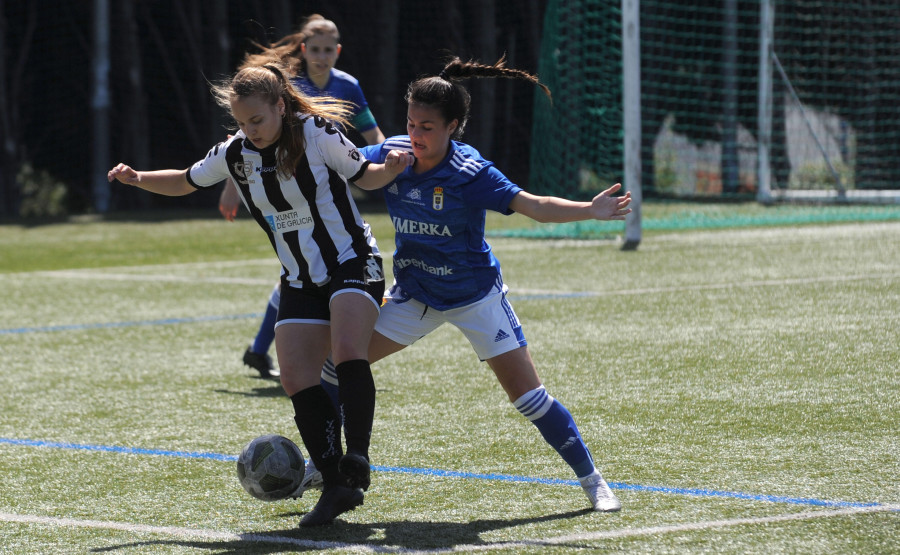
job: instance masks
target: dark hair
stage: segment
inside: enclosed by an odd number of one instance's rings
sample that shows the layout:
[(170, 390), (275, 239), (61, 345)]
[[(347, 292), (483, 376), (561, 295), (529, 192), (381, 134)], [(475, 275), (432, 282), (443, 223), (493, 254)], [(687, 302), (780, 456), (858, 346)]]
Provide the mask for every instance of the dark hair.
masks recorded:
[(451, 138), (458, 141), (463, 135), (470, 111), (471, 98), (466, 88), (456, 81), (469, 78), (494, 77), (526, 80), (539, 86), (552, 102), (551, 90), (539, 81), (538, 77), (522, 70), (505, 67), (505, 55), (492, 65), (487, 65), (472, 61), (463, 62), (459, 57), (454, 57), (447, 63), (438, 76), (421, 78), (409, 84), (405, 98), (406, 102), (426, 105), (437, 108), (447, 123), (457, 119), (458, 125)]
[(303, 95), (290, 83), (286, 68), (277, 62), (271, 62), (261, 66), (249, 66), (238, 71), (233, 78), (212, 87), (212, 93), (217, 103), (231, 112), (231, 101), (258, 95), (269, 105), (275, 105), (280, 98), (284, 100), (285, 112), (282, 123), (282, 132), (278, 142), (278, 172), (285, 177), (293, 174), (305, 148), (301, 116), (310, 115), (328, 119), (345, 126), (349, 125), (347, 119), (350, 113), (349, 103), (326, 97), (313, 98)]

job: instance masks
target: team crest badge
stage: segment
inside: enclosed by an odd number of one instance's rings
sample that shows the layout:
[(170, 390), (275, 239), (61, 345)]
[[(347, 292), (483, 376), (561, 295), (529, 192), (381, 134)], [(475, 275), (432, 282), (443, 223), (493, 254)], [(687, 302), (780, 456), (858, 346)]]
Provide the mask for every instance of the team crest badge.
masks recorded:
[(435, 187), (433, 193), (432, 203), (433, 209), (438, 210), (442, 210), (444, 204), (443, 189), (442, 187)]
[(247, 174), (247, 167), (243, 161), (233, 163), (233, 173), (239, 183), (244, 185), (248, 185)]

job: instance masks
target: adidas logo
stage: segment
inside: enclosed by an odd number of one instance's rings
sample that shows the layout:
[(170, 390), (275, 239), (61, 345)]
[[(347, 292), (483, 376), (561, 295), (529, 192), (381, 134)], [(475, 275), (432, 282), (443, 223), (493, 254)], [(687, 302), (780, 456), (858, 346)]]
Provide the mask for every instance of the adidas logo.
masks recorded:
[(561, 451), (566, 449), (572, 446), (577, 442), (577, 438), (573, 436), (572, 436), (568, 438), (568, 439), (562, 446), (557, 449)]
[(500, 329), (494, 339), (494, 343), (499, 342), (506, 339), (510, 337), (507, 333)]

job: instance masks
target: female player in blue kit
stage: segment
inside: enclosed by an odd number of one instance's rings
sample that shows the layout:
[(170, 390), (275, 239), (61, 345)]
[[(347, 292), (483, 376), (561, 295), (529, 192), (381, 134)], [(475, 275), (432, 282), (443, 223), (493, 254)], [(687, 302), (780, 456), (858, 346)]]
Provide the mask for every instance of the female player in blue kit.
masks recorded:
[[(410, 154), (398, 152), (387, 155), (382, 163), (373, 163), (361, 156), (355, 146), (330, 122), (347, 123), (348, 107), (335, 101), (305, 97), (292, 86), (284, 68), (274, 63), (240, 70), (229, 82), (212, 88), (217, 101), (231, 113), (240, 130), (186, 170), (137, 171), (122, 163), (110, 170), (107, 178), (160, 194), (179, 197), (216, 184), (227, 178), (233, 179), (248, 210), (266, 234), (282, 265), (282, 292), (275, 331), (281, 383), (292, 402), (300, 435), (325, 484), (316, 506), (299, 522), (303, 527), (330, 523), (336, 516), (361, 504), (370, 474), (368, 452), (374, 415), (375, 387), (366, 353), (385, 287), (380, 254), (368, 224), (361, 217), (350, 192), (348, 181), (370, 188), (385, 186), (412, 161)], [(340, 417), (320, 382), (320, 371), (330, 351), (339, 377)], [(342, 424), (347, 448), (344, 455), (341, 439)]]
[[(420, 78), (409, 85), (406, 97), (408, 104), (407, 135), (390, 138), (382, 144), (361, 148), (362, 153), (373, 162), (383, 162), (392, 150), (413, 153), (415, 162), (382, 190), (395, 228), (394, 284), (378, 318), (368, 354), (372, 362), (405, 348), (446, 322), (458, 327), (467, 338), (480, 358), (488, 363), (516, 409), (536, 426), (544, 438), (575, 471), (594, 511), (617, 511), (622, 506), (597, 469), (569, 411), (544, 389), (528, 350), (522, 328), (506, 296), (499, 262), (484, 239), (486, 209), (506, 214), (517, 212), (540, 222), (567, 222), (592, 219), (623, 220), (630, 211), (630, 193), (614, 198), (621, 185), (616, 184), (586, 203), (530, 194), (514, 184), (472, 147), (459, 141), (469, 118), (470, 96), (458, 80), (485, 77), (524, 79), (540, 86), (549, 97), (550, 92), (535, 76), (523, 71), (505, 67), (503, 59), (490, 66), (453, 58), (436, 77)], [(340, 380), (325, 367), (322, 380), (327, 389)]]

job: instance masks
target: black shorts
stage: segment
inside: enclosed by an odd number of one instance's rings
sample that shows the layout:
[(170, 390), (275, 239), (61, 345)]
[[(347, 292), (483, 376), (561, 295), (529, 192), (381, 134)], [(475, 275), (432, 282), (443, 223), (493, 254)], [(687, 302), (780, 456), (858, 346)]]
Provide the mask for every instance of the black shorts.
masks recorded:
[(382, 259), (376, 255), (365, 258), (354, 258), (340, 265), (331, 275), (330, 281), (322, 286), (306, 286), (302, 287), (292, 286), (286, 281), (282, 281), (281, 294), (276, 326), (283, 322), (328, 324), (330, 320), (330, 301), (337, 293), (362, 294), (370, 298), (376, 308), (380, 308), (385, 288), (385, 282)]

